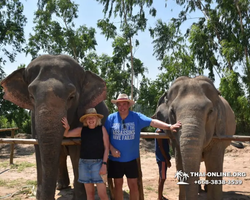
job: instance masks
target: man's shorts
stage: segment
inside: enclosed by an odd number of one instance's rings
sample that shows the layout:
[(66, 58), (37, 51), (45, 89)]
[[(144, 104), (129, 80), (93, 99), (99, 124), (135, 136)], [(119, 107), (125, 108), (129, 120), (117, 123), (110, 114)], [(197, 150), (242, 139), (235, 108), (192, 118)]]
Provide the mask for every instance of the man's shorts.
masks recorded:
[(160, 179), (166, 179), (166, 175), (167, 173), (166, 174), (167, 170), (167, 163), (164, 161), (158, 161), (157, 164), (158, 164), (159, 172)]
[(103, 183), (103, 181), (99, 173), (100, 170), (102, 165), (102, 159), (79, 159), (79, 175), (78, 182), (83, 183)]
[(136, 159), (128, 162), (120, 162), (109, 160), (108, 165), (108, 178), (123, 178), (123, 177), (125, 174), (127, 178), (137, 178), (139, 177), (138, 168), (137, 162)]

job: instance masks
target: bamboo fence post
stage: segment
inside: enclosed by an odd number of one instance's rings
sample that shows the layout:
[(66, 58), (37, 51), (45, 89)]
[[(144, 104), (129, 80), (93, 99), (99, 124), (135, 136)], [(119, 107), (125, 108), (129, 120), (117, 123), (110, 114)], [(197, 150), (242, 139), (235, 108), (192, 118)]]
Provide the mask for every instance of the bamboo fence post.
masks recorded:
[[(10, 143), (10, 164), (13, 164), (14, 150), (15, 143)], [(17, 131), (18, 127), (13, 127), (15, 128), (8, 128), (0, 129), (0, 132), (9, 131), (11, 131), (11, 138), (14, 138), (15, 132), (16, 129)], [(1, 141), (1, 137), (0, 139)]]
[[(13, 164), (14, 148), (15, 144), (11, 144), (10, 147), (10, 164)], [(16, 131), (12, 129), (11, 132), (11, 138), (14, 138), (15, 132)]]
[(137, 160), (137, 161), (139, 176), (137, 181), (138, 181), (139, 198), (139, 200), (144, 200), (143, 184), (142, 177), (142, 172), (141, 168), (140, 155), (139, 156), (136, 160)]

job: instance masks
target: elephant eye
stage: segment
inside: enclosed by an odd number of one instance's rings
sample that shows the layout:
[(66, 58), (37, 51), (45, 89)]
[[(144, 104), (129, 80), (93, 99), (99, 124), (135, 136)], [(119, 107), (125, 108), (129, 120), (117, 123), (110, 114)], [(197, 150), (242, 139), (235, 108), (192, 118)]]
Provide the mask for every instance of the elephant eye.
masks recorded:
[(213, 111), (213, 109), (210, 109), (208, 113), (209, 116)]
[(212, 114), (214, 110), (211, 108), (208, 112), (207, 116), (207, 120), (210, 120), (211, 118), (211, 114)]
[(29, 97), (31, 100), (32, 102), (34, 99), (33, 94), (32, 96), (30, 93)]
[(75, 94), (69, 96), (68, 100), (71, 100), (75, 98)]
[(208, 120), (210, 116), (213, 112), (213, 109), (210, 109), (208, 112), (208, 116), (207, 114)]

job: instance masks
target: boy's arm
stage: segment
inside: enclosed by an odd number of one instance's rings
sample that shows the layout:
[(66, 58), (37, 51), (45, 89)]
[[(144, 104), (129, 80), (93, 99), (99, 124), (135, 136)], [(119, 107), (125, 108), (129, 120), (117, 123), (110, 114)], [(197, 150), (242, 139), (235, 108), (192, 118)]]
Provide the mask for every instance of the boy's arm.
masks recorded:
[(163, 146), (162, 139), (157, 139), (158, 144), (161, 152), (167, 164), (167, 167), (171, 167), (171, 163), (170, 160), (166, 154), (166, 152), (164, 150)]

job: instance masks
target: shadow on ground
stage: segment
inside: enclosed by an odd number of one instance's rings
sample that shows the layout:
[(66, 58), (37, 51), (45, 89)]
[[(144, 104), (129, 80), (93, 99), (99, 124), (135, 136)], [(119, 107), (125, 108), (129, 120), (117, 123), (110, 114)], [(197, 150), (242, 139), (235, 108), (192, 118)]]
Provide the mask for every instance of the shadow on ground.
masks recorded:
[[(59, 200), (67, 200), (72, 199), (74, 192), (72, 188), (68, 188), (66, 189), (60, 190), (57, 195), (58, 196), (60, 196), (56, 199)], [(124, 200), (128, 200), (129, 199), (129, 195), (128, 193), (124, 191), (124, 193), (123, 191)], [(97, 190), (95, 185), (95, 195), (96, 193), (95, 199), (99, 199), (98, 195), (97, 194)], [(107, 193), (110, 199), (110, 194), (108, 188), (107, 189)]]
[[(21, 145), (15, 144), (14, 147), (14, 158), (16, 157), (20, 157), (24, 156), (31, 155), (35, 152), (34, 150), (34, 146), (33, 144), (25, 146), (27, 145)], [(10, 158), (10, 154), (11, 144), (1, 144), (0, 147), (0, 158), (2, 159), (6, 159)]]
[[(24, 145), (14, 144), (14, 158), (24, 156), (31, 155), (35, 152), (34, 149), (34, 145), (32, 144), (28, 144)], [(11, 144), (1, 143), (0, 146), (0, 158), (3, 159), (7, 159), (11, 156), (10, 155)], [(31, 139), (31, 134), (19, 133), (15, 135), (15, 138), (22, 139)], [(8, 135), (2, 135), (1, 133), (1, 138), (10, 138), (10, 136)]]
[[(239, 194), (239, 192), (237, 191), (230, 191), (228, 192), (223, 192), (223, 200), (250, 200), (250, 196), (249, 195)], [(197, 199), (203, 199), (205, 198), (206, 200), (207, 194), (203, 189), (202, 192), (199, 194), (199, 198)], [(241, 191), (240, 191), (240, 193), (245, 193)]]

